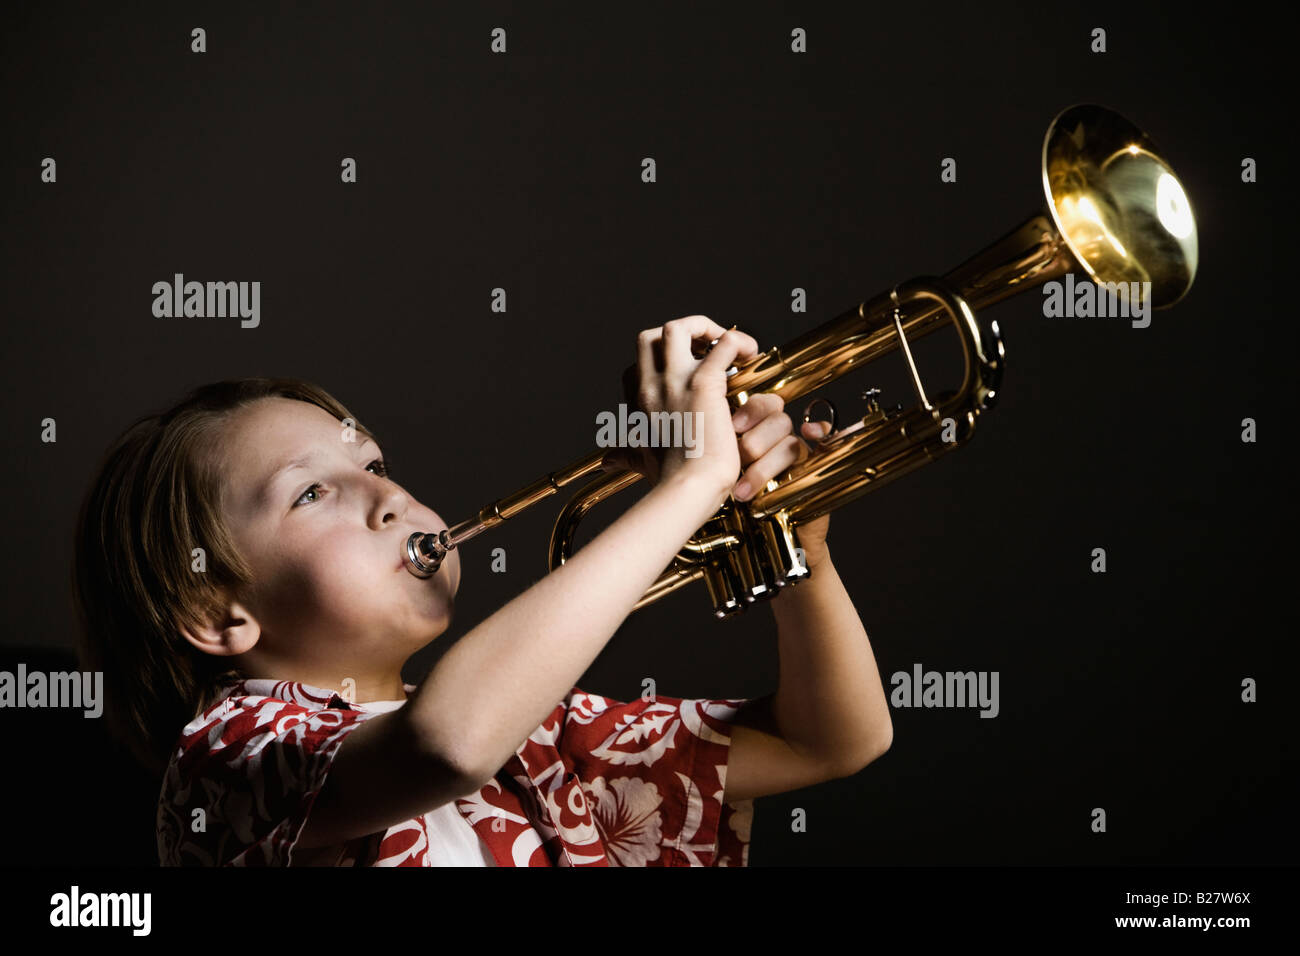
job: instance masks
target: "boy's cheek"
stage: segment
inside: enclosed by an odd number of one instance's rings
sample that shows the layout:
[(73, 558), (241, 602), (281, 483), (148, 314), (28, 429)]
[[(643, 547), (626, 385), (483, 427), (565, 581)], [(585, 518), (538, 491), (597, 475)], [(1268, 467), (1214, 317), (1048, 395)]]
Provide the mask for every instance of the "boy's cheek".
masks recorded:
[(459, 549), (454, 549), (447, 558), (448, 565), (448, 569), (451, 579), (451, 586), (450, 590), (453, 595), (458, 591), (462, 573), (461, 558)]

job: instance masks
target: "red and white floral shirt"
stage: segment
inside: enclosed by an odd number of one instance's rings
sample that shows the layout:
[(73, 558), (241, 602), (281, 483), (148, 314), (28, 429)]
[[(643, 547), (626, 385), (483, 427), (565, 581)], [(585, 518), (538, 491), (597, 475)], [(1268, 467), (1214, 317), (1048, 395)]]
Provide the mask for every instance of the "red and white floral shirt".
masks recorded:
[[(723, 803), (732, 719), (744, 700), (658, 698), (620, 703), (574, 688), (484, 788), (452, 801), (500, 866), (747, 866), (753, 800)], [(287, 866), (291, 865), (432, 866), (427, 820), (421, 816), (339, 847), (295, 851), (295, 845), (344, 736), (376, 714), (332, 691), (293, 682), (256, 679), (228, 683), (218, 701), (184, 727), (164, 777), (156, 819), (161, 865)]]

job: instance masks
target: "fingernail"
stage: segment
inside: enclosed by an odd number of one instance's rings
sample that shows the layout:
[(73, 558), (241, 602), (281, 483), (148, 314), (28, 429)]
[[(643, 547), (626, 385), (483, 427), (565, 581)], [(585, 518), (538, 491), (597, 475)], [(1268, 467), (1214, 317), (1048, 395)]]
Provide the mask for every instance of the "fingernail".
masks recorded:
[(739, 500), (743, 500), (749, 497), (752, 490), (748, 480), (741, 480), (735, 487), (733, 491), (733, 497)]

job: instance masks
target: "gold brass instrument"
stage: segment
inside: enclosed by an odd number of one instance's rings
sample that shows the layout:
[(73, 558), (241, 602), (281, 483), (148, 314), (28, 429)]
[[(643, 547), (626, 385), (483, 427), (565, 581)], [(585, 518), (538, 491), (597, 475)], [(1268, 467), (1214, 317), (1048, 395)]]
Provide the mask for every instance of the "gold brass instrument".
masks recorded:
[[(827, 513), (968, 442), (980, 414), (995, 406), (1005, 355), (998, 325), (977, 320), (976, 311), (1081, 268), (1100, 290), (1109, 283), (1149, 283), (1150, 308), (1165, 309), (1179, 301), (1191, 286), (1197, 267), (1197, 234), (1190, 202), (1173, 172), (1147, 134), (1111, 110), (1087, 103), (1064, 109), (1050, 123), (1042, 145), (1041, 172), (1047, 207), (945, 275), (908, 280), (781, 346), (761, 353), (729, 371), (728, 399), (733, 411), (759, 392), (777, 392), (786, 404), (899, 347), (904, 351), (919, 403), (911, 409), (882, 410), (873, 399), (863, 417), (839, 431), (831, 405), (832, 432), (814, 445), (812, 455), (771, 481), (748, 502), (730, 500), (692, 537), (632, 610), (636, 611), (698, 578), (704, 578), (718, 618), (729, 615), (809, 574), (796, 538), (799, 524)], [(547, 475), (480, 510), (476, 516), (439, 533), (413, 533), (404, 544), (408, 570), (422, 578), (432, 575), (450, 549), (593, 473), (602, 474), (575, 495), (559, 515), (550, 540), (549, 570), (569, 559), (577, 525), (590, 508), (641, 479), (634, 471), (602, 472), (603, 449)], [(953, 323), (966, 356), (961, 388), (930, 397), (922, 383), (907, 341)]]

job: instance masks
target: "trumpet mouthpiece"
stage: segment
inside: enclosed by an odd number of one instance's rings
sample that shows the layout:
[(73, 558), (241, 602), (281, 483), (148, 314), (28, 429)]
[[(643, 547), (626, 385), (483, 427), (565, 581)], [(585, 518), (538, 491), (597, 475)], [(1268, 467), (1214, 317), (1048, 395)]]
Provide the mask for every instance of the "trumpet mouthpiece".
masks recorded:
[(418, 578), (427, 578), (436, 573), (446, 555), (451, 549), (450, 544), (442, 539), (447, 535), (447, 531), (436, 533), (413, 532), (406, 540), (404, 546), (405, 568)]

